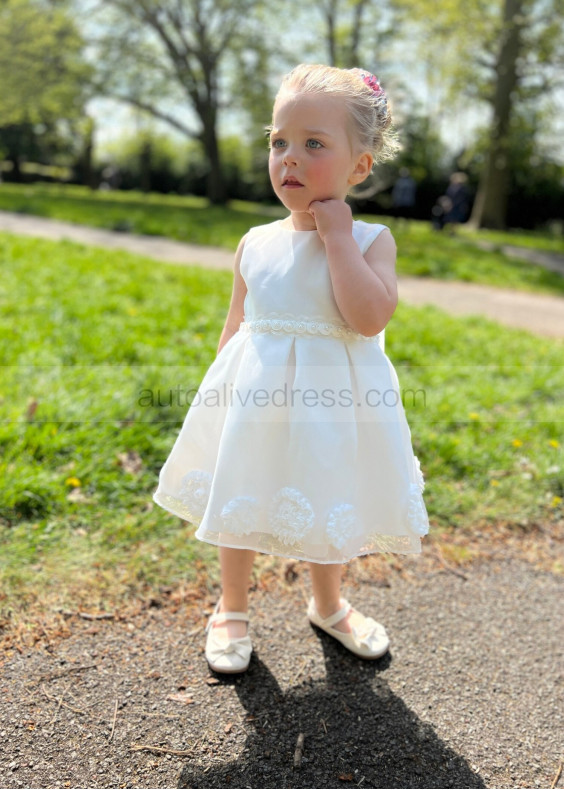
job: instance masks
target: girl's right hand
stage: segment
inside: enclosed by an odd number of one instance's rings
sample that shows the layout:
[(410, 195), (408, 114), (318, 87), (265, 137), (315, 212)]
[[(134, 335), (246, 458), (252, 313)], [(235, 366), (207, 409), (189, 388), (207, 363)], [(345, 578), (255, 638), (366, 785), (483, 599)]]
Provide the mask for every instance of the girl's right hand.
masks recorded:
[(353, 227), (352, 212), (349, 205), (344, 201), (336, 199), (330, 199), (326, 200), (317, 200), (312, 202), (309, 206), (309, 212), (314, 218), (320, 238), (325, 242), (327, 237), (331, 234), (336, 236), (341, 235), (351, 236)]

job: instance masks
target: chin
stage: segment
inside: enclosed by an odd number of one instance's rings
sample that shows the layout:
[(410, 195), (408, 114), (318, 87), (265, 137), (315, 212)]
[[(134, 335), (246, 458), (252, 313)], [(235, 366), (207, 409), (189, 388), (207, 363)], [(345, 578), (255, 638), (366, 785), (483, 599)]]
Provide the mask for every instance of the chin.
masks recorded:
[(309, 206), (312, 200), (308, 199), (306, 200), (294, 199), (288, 199), (289, 196), (285, 195), (281, 196), (279, 195), (278, 197), (280, 201), (288, 211), (291, 211), (297, 213), (304, 212), (308, 212)]

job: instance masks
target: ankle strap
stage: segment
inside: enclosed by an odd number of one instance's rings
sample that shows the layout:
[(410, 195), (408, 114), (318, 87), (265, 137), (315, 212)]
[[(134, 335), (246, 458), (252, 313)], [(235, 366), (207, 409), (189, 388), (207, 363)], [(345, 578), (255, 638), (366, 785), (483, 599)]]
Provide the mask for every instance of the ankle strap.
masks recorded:
[(247, 613), (237, 612), (218, 612), (220, 613), (215, 613), (210, 616), (209, 621), (213, 623), (220, 619), (235, 620), (244, 621), (249, 622), (249, 616)]
[(344, 618), (352, 607), (346, 599), (341, 599), (343, 602), (343, 607), (339, 610), (327, 618), (323, 620), (323, 627), (331, 627), (340, 620)]
[(239, 612), (214, 612), (209, 618), (205, 628), (205, 633), (207, 633), (214, 622), (222, 619), (226, 620), (237, 620), (242, 621), (249, 622), (249, 616), (247, 613)]

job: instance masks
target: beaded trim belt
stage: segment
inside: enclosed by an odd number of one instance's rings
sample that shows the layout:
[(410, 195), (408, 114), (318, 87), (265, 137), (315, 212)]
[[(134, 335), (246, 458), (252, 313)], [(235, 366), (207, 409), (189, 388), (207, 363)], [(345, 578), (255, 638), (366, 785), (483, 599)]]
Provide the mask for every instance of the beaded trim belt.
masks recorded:
[(365, 336), (345, 326), (328, 322), (315, 321), (276, 319), (257, 319), (252, 321), (240, 322), (240, 331), (252, 333), (264, 333), (330, 336), (345, 339), (352, 339), (379, 342), (378, 336)]

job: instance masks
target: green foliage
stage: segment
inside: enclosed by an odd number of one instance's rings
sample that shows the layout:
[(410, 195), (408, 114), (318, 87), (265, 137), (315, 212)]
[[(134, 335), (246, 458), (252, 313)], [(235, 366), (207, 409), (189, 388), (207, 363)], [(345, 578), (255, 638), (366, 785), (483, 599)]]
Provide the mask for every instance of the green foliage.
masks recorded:
[(157, 169), (168, 169), (177, 176), (181, 176), (189, 156), (195, 156), (197, 151), (197, 145), (187, 141), (180, 143), (168, 135), (156, 132), (154, 129), (146, 128), (140, 132), (123, 134), (106, 145), (102, 160), (113, 162), (123, 169), (139, 175), (141, 166), (141, 159), (144, 147), (149, 143), (151, 150), (151, 166)]
[(0, 5), (0, 101), (0, 126), (57, 121), (61, 119), (75, 118), (82, 113), (90, 71), (82, 56), (83, 42), (71, 16), (63, 4), (53, 4), (36, 0), (4, 0)]
[[(401, 25), (412, 29), (418, 52), (425, 60), (438, 88), (442, 90), (446, 88), (448, 101), (460, 107), (461, 101), (491, 101), (497, 76), (495, 70), (498, 50), (506, 33), (503, 20), (504, 0), (489, 3), (482, 0), (470, 0), (462, 5), (452, 0), (437, 4), (429, 0), (394, 0)], [(559, 83), (552, 78), (552, 65), (558, 62), (564, 52), (564, 31), (562, 27), (562, 0), (524, 0), (523, 5), (523, 20), (524, 51), (520, 61), (518, 97), (519, 102), (540, 97)]]
[(399, 130), (401, 142), (403, 147), (396, 161), (397, 167), (408, 167), (412, 176), (419, 184), (427, 180), (432, 182), (442, 180), (447, 176), (448, 154), (439, 132), (432, 118), (414, 110), (404, 121)]

